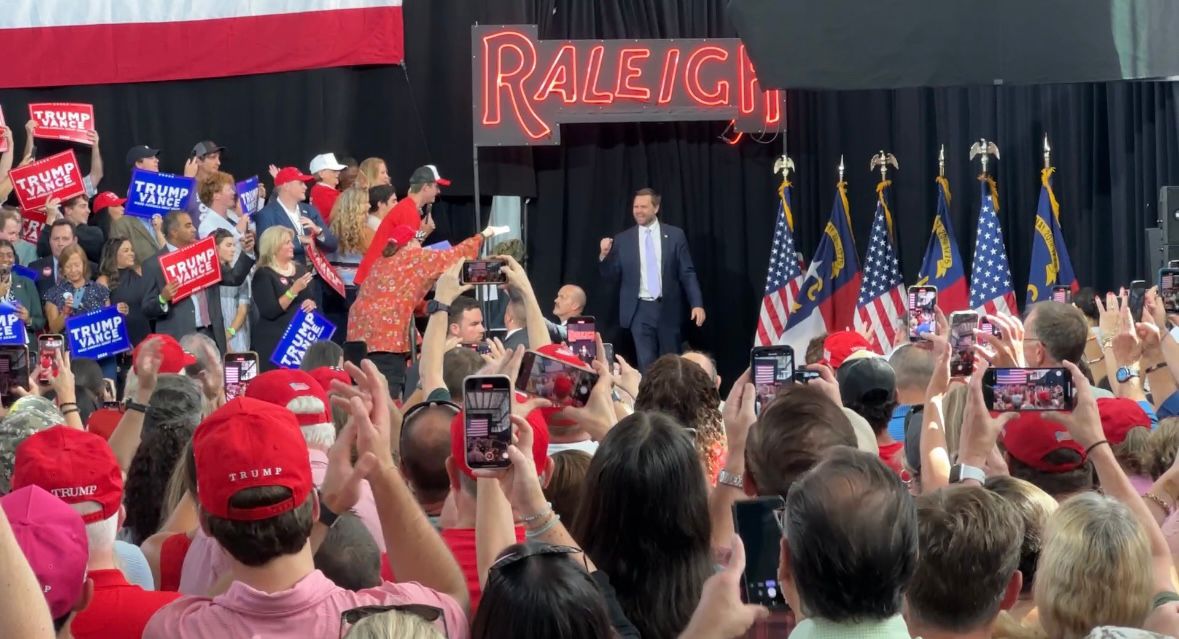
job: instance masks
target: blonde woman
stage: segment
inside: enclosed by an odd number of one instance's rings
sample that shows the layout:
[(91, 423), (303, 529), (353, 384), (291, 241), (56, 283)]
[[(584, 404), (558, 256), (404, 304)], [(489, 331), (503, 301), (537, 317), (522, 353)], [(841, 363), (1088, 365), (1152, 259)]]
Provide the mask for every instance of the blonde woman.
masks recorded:
[(391, 183), (386, 164), (381, 158), (371, 157), (366, 159), (360, 164), (356, 182), (356, 185), (363, 189), (367, 189), (379, 185), (387, 185)]
[(336, 267), (347, 286), (353, 286), (357, 267), (372, 241), (374, 232), (367, 223), (370, 207), (369, 191), (354, 187), (346, 191), (338, 197), (332, 210), (330, 227), (338, 240), (337, 250), (329, 255), (329, 259)]
[[(346, 639), (445, 639), (444, 635), (433, 625), (421, 617), (411, 613), (394, 610), (387, 610), (359, 619), (345, 635)], [(354, 612), (350, 610), (344, 612), (345, 618)]]
[(294, 260), (293, 231), (287, 227), (275, 225), (267, 229), (260, 238), (258, 267), (253, 280), (253, 299), (259, 314), (259, 321), (252, 326), (252, 349), (258, 353), (262, 370), (270, 370), (275, 367), (270, 361), (277, 345), (298, 309), (311, 311), (316, 309), (312, 275), (306, 266)]

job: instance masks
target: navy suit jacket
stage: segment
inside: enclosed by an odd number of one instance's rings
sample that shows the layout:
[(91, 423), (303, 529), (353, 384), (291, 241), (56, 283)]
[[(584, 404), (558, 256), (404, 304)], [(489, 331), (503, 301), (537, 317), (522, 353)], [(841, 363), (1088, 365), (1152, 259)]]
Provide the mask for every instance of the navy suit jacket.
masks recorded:
[[(660, 321), (680, 323), (688, 318), (688, 309), (704, 306), (702, 296), (684, 232), (679, 228), (660, 221), (662, 261), (662, 290), (663, 314)], [(611, 251), (599, 264), (600, 274), (610, 280), (621, 280), (619, 288), (620, 314), (620, 325), (629, 328), (636, 311), (639, 296), (641, 269), (638, 226), (634, 226), (615, 236)], [(685, 309), (685, 296), (688, 305)]]
[[(295, 233), (294, 248), (294, 259), (301, 263), (306, 263), (305, 251), (302, 243), (298, 241), (299, 231), (294, 226), (280, 203), (276, 197), (253, 216), (256, 227), (256, 234), (259, 239), (265, 231), (272, 226), (279, 225), (284, 226)], [(316, 244), (325, 254), (336, 251), (338, 243), (337, 239), (314, 206), (304, 201), (297, 204), (301, 215), (310, 219), (324, 231), (321, 235), (316, 236)]]

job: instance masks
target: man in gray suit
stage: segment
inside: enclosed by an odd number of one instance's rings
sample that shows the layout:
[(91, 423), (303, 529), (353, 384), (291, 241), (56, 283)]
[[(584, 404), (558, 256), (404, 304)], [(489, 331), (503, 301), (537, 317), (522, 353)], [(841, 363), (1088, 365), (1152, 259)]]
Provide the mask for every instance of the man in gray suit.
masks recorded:
[(511, 351), (522, 345), (525, 349), (529, 349), (529, 341), (526, 326), (527, 313), (524, 301), (520, 294), (514, 290), (508, 288), (507, 292), (508, 302), (505, 309), (504, 318), (504, 324), (507, 332), (503, 341), (503, 345), (506, 350)]
[[(222, 353), (226, 352), (226, 336), (219, 295), (215, 287), (206, 288), (173, 304), (176, 286), (166, 282), (159, 260), (161, 255), (195, 244), (197, 232), (189, 214), (183, 211), (172, 211), (164, 218), (163, 227), (166, 243), (160, 251), (144, 262), (142, 268), (146, 291), (141, 307), (144, 314), (154, 325), (154, 332), (170, 335), (178, 340), (191, 333), (201, 333), (213, 339)], [(255, 262), (249, 254), (253, 252), (253, 239), (243, 240), (243, 250), (232, 268), (222, 270), (221, 286), (238, 286), (244, 282)]]

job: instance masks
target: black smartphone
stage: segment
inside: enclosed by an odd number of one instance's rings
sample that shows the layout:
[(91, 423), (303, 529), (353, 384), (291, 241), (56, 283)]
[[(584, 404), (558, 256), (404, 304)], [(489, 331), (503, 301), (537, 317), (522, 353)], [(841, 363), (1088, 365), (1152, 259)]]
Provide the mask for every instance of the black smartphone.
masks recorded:
[(951, 348), (950, 371), (952, 377), (963, 377), (971, 375), (974, 369), (974, 359), (975, 355), (973, 347), (977, 342), (975, 331), (979, 325), (979, 316), (977, 312), (971, 311), (952, 312), (949, 319), (950, 331), (949, 339)]
[(27, 346), (0, 346), (0, 401), (7, 406), (17, 399), (14, 389), (18, 387), (26, 390), (30, 390), (29, 378), (30, 374), (29, 365), (29, 350)]
[(615, 359), (615, 351), (613, 343), (603, 343), (604, 358), (612, 369), (616, 364)]
[(39, 384), (49, 384), (52, 378), (57, 376), (59, 372), (55, 358), (62, 353), (65, 347), (64, 337), (60, 334), (42, 334), (38, 338), (39, 365), (41, 370), (38, 380)]
[(507, 333), (507, 328), (487, 328), (485, 337), (487, 341), (491, 341), (493, 339), (499, 339), (501, 342), (506, 339)]
[(116, 408), (121, 405), (118, 400), (118, 395), (115, 380), (108, 378), (103, 378), (105, 398), (103, 402), (103, 407), (112, 408)]
[(1004, 412), (1009, 411), (1029, 412), (1034, 411), (1067, 411), (1073, 408), (1075, 401), (1071, 376), (1065, 368), (993, 368), (987, 370), (983, 380), (984, 399), (988, 410)]
[(1052, 301), (1069, 304), (1072, 303), (1073, 296), (1071, 288), (1072, 287), (1060, 285), (1052, 286)]
[(796, 383), (800, 383), (805, 384), (817, 379), (821, 378), (820, 372), (807, 369), (797, 369), (793, 376), (793, 381)]
[(230, 401), (244, 394), (248, 385), (259, 373), (257, 352), (242, 352), (240, 353), (228, 353), (223, 358), (223, 368), (224, 390), (226, 401)]
[(778, 580), (780, 544), (783, 534), (779, 523), (786, 504), (780, 495), (735, 502), (732, 507), (734, 526), (744, 546), (746, 562), (741, 584), (742, 600), (747, 603), (765, 606), (773, 610), (784, 610), (789, 608)]
[(503, 262), (496, 260), (468, 260), (463, 262), (460, 275), (460, 282), (464, 284), (487, 285), (495, 285), (507, 283), (506, 273), (502, 270)]
[(1159, 296), (1167, 313), (1179, 313), (1179, 268), (1170, 267), (1159, 270)]
[(351, 363), (360, 368), (361, 363), (367, 356), (367, 345), (365, 341), (346, 341), (343, 345), (343, 353), (344, 361)]
[(595, 318), (591, 316), (579, 316), (570, 318), (566, 323), (567, 331), (567, 342), (569, 349), (575, 353), (583, 362), (590, 363), (597, 357)]
[(481, 355), (490, 354), (491, 351), (490, 346), (487, 342), (476, 342), (474, 343), (461, 343), (459, 346), (472, 350)]
[(525, 393), (550, 400), (556, 407), (583, 407), (588, 400), (590, 393), (599, 378), (596, 373), (576, 367), (563, 361), (534, 352), (529, 351), (524, 353), (519, 374), (517, 376), (516, 388)]
[(464, 379), (464, 435), (467, 464), (471, 468), (504, 468), (510, 466), (508, 449), (512, 442), (511, 416), (511, 383), (507, 375), (488, 375), (484, 376), (469, 376)]
[(924, 341), (922, 334), (929, 333), (936, 333), (937, 327), (936, 323), (937, 301), (937, 288), (933, 286), (909, 286), (908, 291), (908, 320), (909, 340), (913, 342)]
[(1132, 316), (1135, 322), (1141, 322), (1147, 288), (1146, 282), (1142, 280), (1135, 280), (1131, 282), (1128, 294), (1128, 305), (1131, 311)]
[(795, 361), (793, 347), (782, 345), (773, 346), (755, 347), (751, 349), (750, 358), (751, 377), (756, 389), (755, 412), (759, 414), (763, 406), (767, 405), (777, 394), (781, 387), (792, 382), (795, 374)]

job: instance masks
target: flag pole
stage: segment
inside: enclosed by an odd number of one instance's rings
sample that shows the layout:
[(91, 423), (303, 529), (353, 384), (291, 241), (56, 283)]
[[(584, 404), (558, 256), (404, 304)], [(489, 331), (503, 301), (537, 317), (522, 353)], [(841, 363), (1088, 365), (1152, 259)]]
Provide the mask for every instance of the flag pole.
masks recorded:
[(939, 177), (944, 178), (945, 176), (945, 166), (946, 162), (945, 157), (945, 149), (944, 144), (941, 144), (939, 152), (938, 159)]
[(995, 143), (982, 138), (980, 141), (975, 143), (971, 146), (969, 159), (973, 161), (976, 157), (981, 156), (981, 179), (988, 179), (988, 164), (990, 155), (994, 155), (996, 160), (1000, 159), (999, 149)]
[(1043, 140), (1043, 155), (1044, 169), (1051, 169), (1051, 148), (1049, 142), (1048, 134), (1045, 132)]
[(841, 153), (840, 162), (838, 168), (838, 182), (840, 183), (844, 182), (845, 168), (844, 157)]
[(870, 161), (870, 172), (879, 168), (881, 176), (881, 182), (887, 181), (887, 175), (889, 164), (895, 169), (899, 171), (899, 165), (897, 159), (893, 154), (881, 150), (879, 153), (873, 156)]

